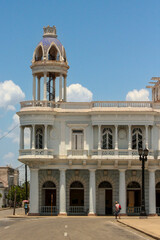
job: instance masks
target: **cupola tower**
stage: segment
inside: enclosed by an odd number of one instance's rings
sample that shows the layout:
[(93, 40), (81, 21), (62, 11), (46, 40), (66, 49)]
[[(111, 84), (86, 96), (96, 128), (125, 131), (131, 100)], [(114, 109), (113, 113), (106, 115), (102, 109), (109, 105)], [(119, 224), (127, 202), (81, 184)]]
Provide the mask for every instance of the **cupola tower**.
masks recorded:
[[(67, 101), (66, 96), (67, 72), (69, 68), (66, 56), (66, 53), (64, 48), (60, 41), (57, 39), (56, 28), (55, 26), (52, 27), (48, 26), (43, 28), (44, 32), (42, 40), (40, 41), (35, 50), (33, 56), (32, 63), (31, 67), (33, 76), (33, 100), (41, 101), (39, 100), (48, 101)], [(59, 94), (57, 91), (56, 86), (56, 82), (59, 78)], [(58, 96), (58, 98), (55, 97)]]

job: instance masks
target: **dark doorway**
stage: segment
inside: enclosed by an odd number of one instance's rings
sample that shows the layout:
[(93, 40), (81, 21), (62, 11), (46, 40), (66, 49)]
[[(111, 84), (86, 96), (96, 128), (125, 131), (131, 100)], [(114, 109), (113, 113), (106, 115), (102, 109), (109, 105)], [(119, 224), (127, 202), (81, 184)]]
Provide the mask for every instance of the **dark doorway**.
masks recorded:
[(112, 215), (112, 190), (110, 189), (106, 189), (105, 192), (105, 214), (108, 215)]
[(56, 189), (45, 189), (45, 206), (51, 206), (51, 195), (53, 195), (53, 197), (52, 206), (56, 206)]
[(70, 206), (84, 206), (84, 189), (70, 189)]
[(160, 183), (159, 181), (156, 185), (156, 207), (159, 208), (160, 206)]

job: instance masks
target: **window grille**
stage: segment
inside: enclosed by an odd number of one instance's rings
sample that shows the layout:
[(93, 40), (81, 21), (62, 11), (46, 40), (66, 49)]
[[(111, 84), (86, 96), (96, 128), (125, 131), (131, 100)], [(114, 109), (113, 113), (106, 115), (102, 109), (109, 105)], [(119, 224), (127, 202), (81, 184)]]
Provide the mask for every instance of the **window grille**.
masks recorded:
[(102, 149), (113, 149), (113, 138), (112, 129), (110, 128), (104, 128), (102, 131)]
[(43, 132), (42, 128), (38, 128), (36, 131), (36, 149), (43, 149)]
[(132, 149), (138, 149), (142, 148), (143, 143), (143, 139), (142, 130), (141, 128), (134, 128), (132, 132)]

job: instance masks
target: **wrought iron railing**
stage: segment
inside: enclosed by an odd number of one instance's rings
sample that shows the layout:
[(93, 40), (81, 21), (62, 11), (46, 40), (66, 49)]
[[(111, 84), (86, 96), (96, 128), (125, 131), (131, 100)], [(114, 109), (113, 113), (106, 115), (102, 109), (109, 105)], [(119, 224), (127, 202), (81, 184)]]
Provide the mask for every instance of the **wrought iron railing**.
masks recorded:
[(160, 214), (160, 207), (156, 207), (156, 212), (159, 216)]
[(53, 156), (54, 150), (52, 149), (21, 149), (20, 148), (19, 153), (20, 156), (29, 155), (48, 155)]
[(58, 214), (58, 210), (56, 206), (51, 206), (53, 207), (49, 206), (41, 206), (40, 209), (40, 214), (43, 215), (57, 215)]
[(69, 209), (69, 215), (87, 215), (87, 210), (85, 210), (84, 206), (70, 206)]
[(139, 215), (141, 210), (141, 207), (127, 207), (127, 215)]

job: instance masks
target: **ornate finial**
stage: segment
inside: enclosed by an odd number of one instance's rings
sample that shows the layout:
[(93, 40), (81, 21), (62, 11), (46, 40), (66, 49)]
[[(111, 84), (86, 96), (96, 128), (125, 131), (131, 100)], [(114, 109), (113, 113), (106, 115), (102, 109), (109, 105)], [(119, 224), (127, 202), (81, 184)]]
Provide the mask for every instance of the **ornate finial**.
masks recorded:
[(57, 37), (56, 32), (56, 27), (55, 26), (51, 27), (48, 25), (47, 27), (43, 27), (44, 32), (43, 37), (52, 37), (56, 38)]

